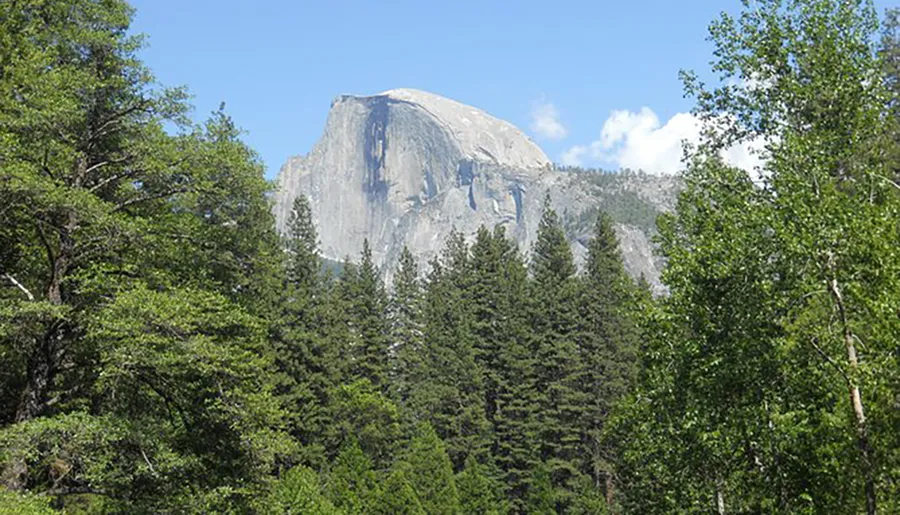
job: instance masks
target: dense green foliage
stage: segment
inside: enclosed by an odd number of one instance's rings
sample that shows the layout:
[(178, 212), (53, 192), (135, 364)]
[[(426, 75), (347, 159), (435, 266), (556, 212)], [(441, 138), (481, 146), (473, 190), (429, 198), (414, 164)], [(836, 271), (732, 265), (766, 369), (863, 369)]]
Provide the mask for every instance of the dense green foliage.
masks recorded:
[[(711, 40), (716, 48), (714, 67), (724, 85), (711, 89), (686, 73), (687, 91), (698, 99), (697, 114), (718, 123), (692, 152), (677, 212), (661, 222), (662, 248), (669, 261), (665, 279), (672, 292), (652, 318), (655, 329), (644, 351), (645, 379), (628, 409), (619, 414), (612, 438), (621, 444), (619, 470), (624, 509), (646, 513), (749, 513), (896, 513), (900, 508), (897, 399), (900, 392), (898, 353), (900, 346), (900, 186), (896, 182), (896, 119), (889, 115), (897, 103), (895, 69), (882, 59), (896, 49), (896, 36), (887, 35), (880, 52), (875, 12), (865, 2), (760, 0), (738, 18), (724, 16), (711, 26)], [(717, 150), (749, 137), (764, 140), (767, 160), (757, 176), (724, 165)]]
[[(57, 506), (75, 506), (94, 496), (106, 509), (159, 511), (181, 506), (200, 511), (242, 510), (249, 491), (264, 483), (280, 458), (292, 452), (295, 445), (284, 430), (286, 412), (275, 396), (273, 357), (267, 337), (268, 314), (274, 307), (280, 253), (258, 158), (241, 141), (233, 123), (220, 110), (202, 127), (185, 124), (183, 92), (156, 88), (149, 73), (134, 56), (141, 42), (127, 34), (131, 11), (125, 3), (109, 1), (34, 1), (0, 3), (0, 151), (3, 242), (0, 300), (0, 347), (3, 401), (0, 407), (0, 467), (5, 487), (52, 495)], [(175, 124), (174, 133), (165, 132), (163, 124)]]
[[(828, 0), (758, 0), (737, 18), (724, 15), (710, 28), (720, 85), (711, 87), (685, 73), (686, 91), (697, 99), (696, 114), (709, 123), (701, 144), (689, 150), (678, 208), (658, 222), (668, 295), (655, 299), (625, 273), (613, 221), (649, 228), (657, 211), (622, 182), (640, 183), (643, 174), (581, 172), (584, 185), (603, 193), (602, 209), (556, 214), (546, 200), (535, 244), (524, 255), (501, 226), (448, 237), (440, 254), (423, 268), (406, 249), (387, 285), (367, 243), (357, 259), (337, 267), (321, 258), (309, 201), (297, 198), (284, 235), (276, 235), (261, 164), (222, 108), (199, 127), (188, 122), (184, 91), (159, 88), (137, 57), (141, 39), (128, 35), (131, 10), (122, 0), (21, 0), (0, 5), (0, 513), (276, 513), (331, 514), (875, 513), (900, 511), (900, 148), (897, 11), (889, 12), (880, 34), (875, 13), (863, 2)], [(728, 167), (719, 151), (749, 139), (765, 143), (765, 162), (755, 173)], [(568, 240), (573, 233), (591, 233), (580, 271)]]

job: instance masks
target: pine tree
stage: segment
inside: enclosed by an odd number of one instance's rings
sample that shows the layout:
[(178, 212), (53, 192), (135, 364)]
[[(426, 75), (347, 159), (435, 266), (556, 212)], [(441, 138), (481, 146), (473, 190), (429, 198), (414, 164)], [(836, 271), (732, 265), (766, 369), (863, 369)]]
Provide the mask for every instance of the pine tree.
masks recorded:
[(502, 277), (500, 291), (504, 292), (498, 302), (503, 308), (498, 319), (494, 320), (501, 328), (502, 344), (498, 350), (496, 369), (490, 372), (496, 380), (497, 388), (496, 403), (493, 413), (493, 427), (492, 456), (501, 472), (513, 510), (520, 512), (524, 509), (523, 503), (531, 477), (531, 469), (538, 463), (540, 454), (537, 414), (540, 407), (540, 388), (537, 382), (535, 356), (532, 346), (534, 340), (529, 322), (530, 288), (526, 266), (517, 249), (510, 244), (500, 270)]
[(430, 514), (423, 507), (412, 486), (405, 468), (401, 467), (392, 470), (382, 486), (379, 494), (368, 510), (366, 514), (377, 515), (426, 515)]
[(352, 309), (353, 304), (356, 300), (353, 295), (353, 290), (358, 274), (358, 267), (348, 255), (341, 260), (340, 273), (328, 285), (326, 296), (323, 325), (328, 334), (327, 338), (333, 343), (335, 350), (338, 355), (336, 370), (339, 378), (344, 382), (352, 381), (352, 372), (355, 360), (355, 352), (359, 345), (359, 340), (356, 325), (355, 316)]
[(466, 460), (464, 468), (461, 472), (457, 474), (455, 479), (460, 499), (460, 505), (461, 513), (479, 515), (499, 515), (507, 513), (507, 508), (502, 495), (502, 486), (492, 478), (487, 469), (476, 460), (473, 456), (469, 456)]
[(380, 495), (372, 463), (354, 439), (349, 439), (344, 445), (332, 464), (327, 474), (327, 482), (326, 495), (333, 504), (344, 513), (348, 515), (359, 515), (367, 513), (372, 502)]
[(581, 452), (581, 430), (580, 425), (585, 399), (579, 386), (581, 369), (577, 343), (579, 319), (578, 312), (578, 283), (575, 276), (576, 270), (570, 247), (557, 215), (551, 207), (549, 193), (544, 202), (544, 212), (539, 225), (537, 239), (532, 250), (531, 318), (536, 362), (537, 385), (540, 390), (538, 418), (541, 458), (546, 464), (554, 486), (566, 489), (579, 472)]
[(409, 249), (405, 247), (401, 253), (398, 269), (395, 275), (390, 307), (392, 341), (391, 346), (391, 392), (394, 398), (402, 404), (408, 403), (413, 385), (424, 381), (423, 372), (423, 330), (422, 309), (423, 293), (416, 262)]
[(523, 512), (532, 515), (553, 515), (558, 513), (557, 506), (557, 496), (551, 481), (551, 476), (547, 466), (542, 463), (538, 463), (531, 473), (531, 478), (525, 501), (525, 508)]
[(318, 248), (318, 237), (312, 217), (309, 201), (302, 193), (295, 198), (287, 225), (286, 250), (288, 255), (287, 274), (288, 284), (302, 292), (314, 292), (319, 283), (322, 266)]
[(635, 318), (639, 293), (625, 272), (612, 220), (604, 211), (596, 219), (593, 236), (588, 245), (588, 254), (582, 279), (581, 326), (579, 342), (582, 369), (580, 374), (585, 403), (585, 412), (582, 418), (582, 431), (584, 462), (582, 470), (589, 475), (596, 486), (603, 488), (611, 500), (613, 472), (610, 468), (615, 459), (610, 448), (601, 444), (601, 434), (606, 420), (615, 404), (628, 393), (635, 379), (639, 336)]
[(327, 497), (322, 493), (318, 476), (312, 469), (301, 465), (293, 468), (284, 473), (272, 487), (256, 508), (257, 513), (275, 513), (291, 515), (340, 515), (341, 513)]
[(502, 228), (498, 227), (493, 235), (482, 225), (477, 232), (476, 239), (471, 249), (471, 283), (468, 299), (472, 320), (472, 330), (477, 361), (484, 374), (485, 404), (486, 416), (489, 421), (493, 421), (496, 409), (499, 386), (501, 380), (498, 376), (500, 354), (509, 334), (506, 321), (509, 320), (510, 310), (505, 284), (505, 264), (514, 248), (506, 239)]
[(416, 429), (416, 433), (409, 444), (400, 466), (406, 469), (409, 480), (425, 512), (429, 514), (440, 515), (453, 515), (459, 512), (460, 506), (452, 465), (444, 445), (430, 424), (422, 423)]
[(387, 313), (387, 297), (378, 268), (374, 264), (368, 240), (364, 240), (360, 264), (345, 268), (341, 284), (343, 288), (342, 297), (346, 304), (348, 320), (351, 331), (350, 366), (350, 377), (368, 379), (374, 385), (386, 393), (388, 388), (388, 363), (390, 343), (390, 330)]
[(471, 313), (468, 301), (470, 278), (469, 248), (462, 235), (454, 231), (449, 238), (440, 259), (433, 262), (425, 294), (423, 309), (425, 324), (425, 364), (423, 378), (426, 383), (418, 387), (415, 404), (421, 407), (423, 417), (430, 422), (446, 445), (454, 467), (459, 468), (470, 453), (485, 454), (489, 446), (489, 429), (484, 410), (483, 375), (476, 361), (476, 352), (471, 330)]
[(302, 445), (302, 462), (321, 467), (324, 458), (323, 433), (328, 424), (328, 396), (337, 378), (338, 353), (334, 341), (327, 336), (327, 306), (326, 285), (321, 274), (321, 259), (318, 252), (317, 235), (312, 219), (308, 200), (301, 195), (295, 199), (285, 238), (286, 259), (281, 318), (275, 325), (273, 338), (276, 344), (278, 364), (286, 379), (283, 389), (283, 397), (293, 416), (292, 432)]
[(367, 379), (359, 379), (351, 383), (341, 385), (332, 392), (329, 410), (331, 414), (331, 425), (328, 430), (329, 448), (333, 449), (354, 441), (378, 469), (385, 469), (390, 464), (402, 436), (401, 415), (399, 409)]
[(472, 314), (472, 329), (478, 365), (483, 374), (485, 387), (485, 415), (491, 425), (491, 453), (499, 468), (498, 472), (506, 481), (511, 496), (520, 501), (525, 491), (529, 468), (538, 455), (534, 451), (537, 443), (535, 422), (538, 405), (538, 393), (533, 372), (533, 356), (529, 348), (530, 339), (527, 328), (526, 312), (527, 300), (527, 272), (515, 244), (507, 238), (502, 227), (497, 226), (492, 233), (483, 227), (479, 229), (472, 250), (469, 304)]

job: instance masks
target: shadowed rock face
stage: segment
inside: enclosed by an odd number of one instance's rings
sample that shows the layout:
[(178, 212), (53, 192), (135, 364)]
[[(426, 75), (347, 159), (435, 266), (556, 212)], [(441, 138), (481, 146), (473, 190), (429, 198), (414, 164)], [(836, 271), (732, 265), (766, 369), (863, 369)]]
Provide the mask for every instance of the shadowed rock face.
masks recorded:
[[(575, 222), (568, 227), (577, 259), (583, 257), (590, 224), (577, 218), (621, 190), (662, 210), (672, 206), (675, 188), (661, 179), (644, 176), (632, 184), (621, 181), (599, 188), (585, 177), (590, 174), (557, 171), (539, 147), (514, 126), (473, 107), (422, 91), (399, 89), (368, 97), (339, 96), (332, 104), (323, 135), (307, 156), (290, 158), (278, 174), (274, 210), (279, 231), (283, 231), (295, 197), (301, 193), (310, 198), (313, 216), (318, 226), (323, 256), (334, 260), (358, 256), (365, 238), (369, 239), (375, 260), (390, 278), (404, 244), (409, 247), (422, 265), (437, 254), (453, 227), (470, 236), (483, 224), (490, 227), (500, 224), (527, 250), (536, 236), (544, 194), (549, 191), (555, 208)], [(631, 227), (624, 218), (617, 226), (628, 270), (635, 275), (644, 274), (652, 284), (658, 284), (659, 264), (653, 258), (646, 228)]]

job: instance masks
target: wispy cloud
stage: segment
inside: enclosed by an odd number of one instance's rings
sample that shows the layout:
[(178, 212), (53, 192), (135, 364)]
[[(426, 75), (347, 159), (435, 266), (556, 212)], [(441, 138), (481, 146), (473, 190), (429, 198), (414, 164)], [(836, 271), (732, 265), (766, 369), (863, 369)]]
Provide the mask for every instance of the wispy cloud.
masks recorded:
[(561, 156), (561, 164), (568, 166), (581, 166), (583, 163), (583, 157), (589, 152), (589, 147), (585, 145), (575, 145), (566, 150)]
[[(612, 112), (603, 125), (598, 139), (586, 145), (575, 145), (562, 154), (561, 163), (568, 165), (580, 165), (588, 155), (594, 163), (619, 168), (641, 169), (649, 173), (660, 174), (673, 174), (682, 169), (682, 142), (695, 143), (699, 141), (702, 127), (700, 119), (689, 113), (677, 113), (663, 124), (659, 118), (649, 107), (642, 107), (639, 111), (617, 110)], [(742, 144), (723, 151), (723, 157), (732, 165), (752, 172), (761, 162), (758, 150), (759, 145)]]
[(564, 125), (560, 122), (558, 109), (552, 103), (542, 100), (535, 103), (532, 108), (530, 129), (533, 133), (540, 138), (552, 140), (559, 140), (565, 138), (568, 132)]

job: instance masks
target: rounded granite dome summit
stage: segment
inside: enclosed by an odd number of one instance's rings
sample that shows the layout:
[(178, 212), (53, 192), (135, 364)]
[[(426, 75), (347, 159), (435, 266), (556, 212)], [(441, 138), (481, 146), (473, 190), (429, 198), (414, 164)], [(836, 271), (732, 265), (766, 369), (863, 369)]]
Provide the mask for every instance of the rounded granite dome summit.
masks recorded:
[(374, 96), (416, 105), (424, 110), (453, 135), (463, 153), (470, 159), (518, 168), (543, 168), (551, 165), (551, 162), (542, 150), (526, 135), (511, 123), (494, 117), (482, 110), (429, 92), (413, 89), (401, 88), (386, 91)]

